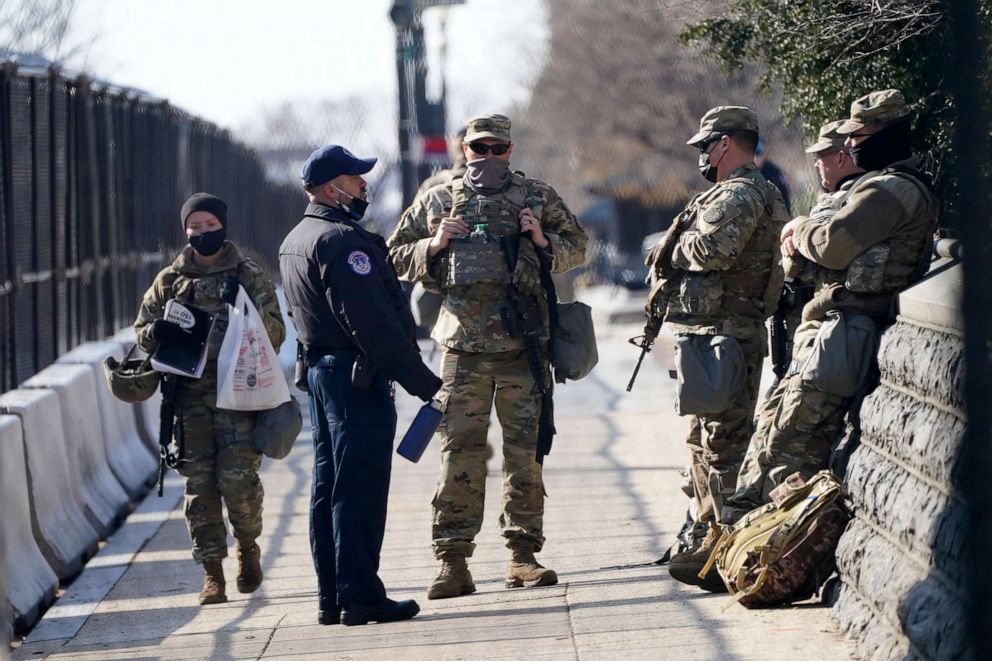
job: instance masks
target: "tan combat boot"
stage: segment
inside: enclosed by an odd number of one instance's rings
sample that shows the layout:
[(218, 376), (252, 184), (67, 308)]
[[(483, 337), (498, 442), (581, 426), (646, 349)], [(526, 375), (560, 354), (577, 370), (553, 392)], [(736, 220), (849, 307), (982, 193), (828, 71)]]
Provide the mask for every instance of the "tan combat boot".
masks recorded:
[(227, 601), (225, 590), (226, 585), (223, 570), (222, 561), (218, 559), (204, 561), (203, 566), (205, 574), (203, 591), (199, 594), (199, 602), (201, 605), (223, 603)]
[(260, 564), (260, 549), (254, 541), (246, 542), (238, 541), (237, 548), (238, 565), (237, 588), (240, 593), (253, 593), (261, 584), (263, 576)]
[(475, 592), (476, 588), (466, 562), (465, 556), (460, 554), (448, 553), (441, 556), (442, 566), (439, 575), (430, 585), (427, 592), (428, 599), (436, 599), (449, 598), (471, 594)]
[(721, 528), (714, 523), (710, 523), (709, 531), (698, 549), (677, 554), (672, 557), (669, 566), (669, 572), (672, 577), (683, 583), (700, 587), (711, 592), (726, 592), (726, 588), (716, 568), (712, 566), (705, 578), (699, 578), (699, 573), (703, 569), (722, 534)]
[(555, 585), (558, 581), (557, 574), (551, 569), (544, 567), (537, 562), (533, 552), (516, 550), (511, 550), (511, 558), (509, 562), (505, 586), (507, 588), (531, 587)]

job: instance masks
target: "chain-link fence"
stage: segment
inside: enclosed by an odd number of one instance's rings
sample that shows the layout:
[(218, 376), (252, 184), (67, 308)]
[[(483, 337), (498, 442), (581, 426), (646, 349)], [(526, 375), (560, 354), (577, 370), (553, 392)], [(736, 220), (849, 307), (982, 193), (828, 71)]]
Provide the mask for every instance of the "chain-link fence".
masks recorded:
[(173, 257), (184, 238), (178, 218), (179, 205), (190, 194), (203, 189), (224, 197), (230, 205), (230, 235), (273, 267), (276, 249), (298, 214), (302, 198), (294, 186), (270, 183), (256, 154), (213, 125), (185, 114), (164, 103), (82, 78), (68, 78), (46, 68), (30, 69), (0, 62), (0, 350), (0, 391), (12, 388), (80, 342), (104, 337), (132, 321), (142, 294), (162, 265)]

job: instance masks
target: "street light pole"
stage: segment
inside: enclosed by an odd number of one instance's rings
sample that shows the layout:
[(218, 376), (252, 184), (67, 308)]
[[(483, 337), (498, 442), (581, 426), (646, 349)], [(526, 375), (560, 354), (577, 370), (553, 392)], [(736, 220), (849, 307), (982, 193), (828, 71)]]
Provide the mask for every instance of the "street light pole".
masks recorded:
[(412, 203), (421, 179), (429, 174), (429, 167), (421, 165), (422, 144), (418, 139), (424, 135), (433, 138), (439, 136), (443, 139), (445, 132), (444, 120), (445, 116), (444, 97), (435, 103), (428, 102), (425, 95), (426, 73), (423, 50), (423, 30), (421, 20), (422, 12), (432, 7), (442, 7), (464, 4), (465, 0), (394, 0), (388, 14), (396, 30), (396, 52), (399, 111), (398, 129), (403, 209)]
[(409, 70), (415, 62), (416, 58), (412, 29), (417, 14), (412, 0), (395, 0), (388, 14), (396, 29), (396, 57), (399, 107), (398, 134), (402, 196), (402, 205), (404, 209), (412, 202), (418, 183), (416, 179), (416, 170), (411, 151), (411, 134), (415, 128), (415, 120), (412, 113), (410, 88), (412, 83)]

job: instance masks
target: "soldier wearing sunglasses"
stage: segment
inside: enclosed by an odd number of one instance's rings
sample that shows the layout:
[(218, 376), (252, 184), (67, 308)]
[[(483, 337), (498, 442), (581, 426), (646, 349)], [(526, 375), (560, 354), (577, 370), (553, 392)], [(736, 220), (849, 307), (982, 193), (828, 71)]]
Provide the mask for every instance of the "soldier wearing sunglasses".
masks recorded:
[[(503, 496), (499, 525), (510, 555), (505, 587), (555, 585), (557, 574), (534, 559), (544, 544), (543, 525), (544, 494), (541, 464), (536, 460), (542, 399), (537, 383), (551, 384), (547, 355), (548, 327), (547, 305), (541, 283), (539, 252), (554, 272), (564, 272), (583, 264), (587, 235), (552, 186), (509, 169), (512, 148), (509, 119), (501, 115), (481, 115), (468, 120), (462, 148), (466, 158), (465, 176), (434, 187), (407, 208), (388, 243), (392, 262), (400, 279), (419, 283), (444, 295), (443, 305), (431, 336), (442, 346), (442, 396), (447, 405), (441, 431), (442, 466), (435, 497), (432, 533), (434, 552), (443, 565), (427, 596), (431, 599), (456, 597), (476, 591), (466, 560), (472, 554), (483, 517), (487, 429), (493, 402), (503, 430)], [(528, 355), (527, 341), (511, 328), (511, 287), (536, 312), (540, 356)]]

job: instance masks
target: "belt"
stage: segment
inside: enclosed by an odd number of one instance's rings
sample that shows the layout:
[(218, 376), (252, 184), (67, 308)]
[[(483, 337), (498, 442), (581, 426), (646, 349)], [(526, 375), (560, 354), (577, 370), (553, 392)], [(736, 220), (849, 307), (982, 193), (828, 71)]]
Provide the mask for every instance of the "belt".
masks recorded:
[(359, 352), (352, 347), (347, 348), (335, 347), (329, 347), (309, 345), (304, 345), (304, 349), (308, 357), (313, 356), (320, 357), (328, 355), (338, 355), (355, 356)]

